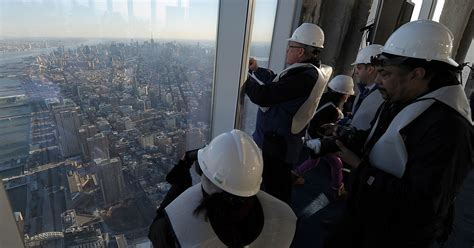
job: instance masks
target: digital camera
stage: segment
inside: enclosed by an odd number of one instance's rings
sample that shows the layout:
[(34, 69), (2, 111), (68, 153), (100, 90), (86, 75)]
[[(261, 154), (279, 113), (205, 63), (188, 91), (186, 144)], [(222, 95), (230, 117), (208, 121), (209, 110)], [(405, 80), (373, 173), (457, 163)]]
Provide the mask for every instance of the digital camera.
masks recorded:
[(357, 153), (361, 151), (363, 139), (358, 133), (356, 129), (352, 127), (348, 126), (338, 126), (335, 131), (335, 135), (321, 139), (321, 146), (320, 155), (323, 155), (336, 152), (340, 150), (335, 141), (338, 140), (342, 142), (348, 149)]

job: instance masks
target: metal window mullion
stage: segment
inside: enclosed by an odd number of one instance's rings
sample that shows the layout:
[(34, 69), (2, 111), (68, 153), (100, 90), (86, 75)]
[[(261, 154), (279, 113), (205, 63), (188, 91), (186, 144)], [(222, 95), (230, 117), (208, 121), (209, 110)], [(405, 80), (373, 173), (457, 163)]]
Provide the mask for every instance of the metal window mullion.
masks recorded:
[(245, 79), (246, 74), (251, 26), (254, 9), (254, 0), (239, 1), (231, 0), (220, 0), (219, 5), (218, 23), (215, 66), (211, 120), (211, 138), (212, 138), (224, 132), (231, 130), (235, 127), (236, 119), (238, 112), (239, 90)]
[(423, 0), (422, 3), (422, 4), (418, 18), (419, 19), (431, 19), (433, 15), (437, 0)]

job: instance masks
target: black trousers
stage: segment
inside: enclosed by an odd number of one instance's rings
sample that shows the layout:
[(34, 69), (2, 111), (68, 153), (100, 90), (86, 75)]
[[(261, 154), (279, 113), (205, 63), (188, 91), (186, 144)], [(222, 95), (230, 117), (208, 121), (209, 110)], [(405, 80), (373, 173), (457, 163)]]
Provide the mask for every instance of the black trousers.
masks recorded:
[(264, 162), (263, 175), (263, 179), (264, 191), (290, 205), (291, 199), (292, 184), (291, 179), (291, 174), (292, 164), (285, 162), (287, 147), (284, 137), (278, 135), (273, 133), (266, 133), (262, 149), (262, 154)]

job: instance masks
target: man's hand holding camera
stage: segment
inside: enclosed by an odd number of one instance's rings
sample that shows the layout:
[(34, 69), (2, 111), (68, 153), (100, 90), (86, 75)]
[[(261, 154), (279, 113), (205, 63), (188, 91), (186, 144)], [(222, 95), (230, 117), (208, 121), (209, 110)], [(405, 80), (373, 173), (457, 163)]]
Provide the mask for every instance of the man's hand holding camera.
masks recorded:
[(335, 142), (338, 147), (339, 147), (340, 151), (335, 153), (338, 157), (340, 157), (343, 162), (349, 165), (353, 168), (357, 168), (360, 164), (362, 161), (360, 157), (346, 147), (341, 141), (337, 140)]
[[(315, 154), (318, 154), (322, 156), (330, 153), (334, 153), (340, 157), (345, 163), (349, 164), (352, 168), (357, 168), (361, 161), (360, 157), (357, 154), (357, 150), (361, 147), (361, 143), (359, 143), (363, 140), (359, 136), (356, 129), (348, 126), (343, 126), (332, 124), (326, 124), (324, 128), (325, 129), (323, 138), (319, 139), (315, 139), (309, 140), (305, 142), (305, 146), (313, 150)], [(331, 136), (326, 136), (331, 134)]]

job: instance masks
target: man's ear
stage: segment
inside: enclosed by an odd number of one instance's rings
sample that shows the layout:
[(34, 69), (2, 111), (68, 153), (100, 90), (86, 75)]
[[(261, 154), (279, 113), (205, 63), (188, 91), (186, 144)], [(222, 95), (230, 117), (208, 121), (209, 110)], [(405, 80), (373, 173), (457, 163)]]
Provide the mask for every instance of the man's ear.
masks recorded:
[(303, 57), (305, 54), (305, 49), (297, 49), (299, 50), (298, 55), (298, 57)]
[(366, 68), (367, 72), (370, 74), (377, 73), (377, 71), (375, 67), (376, 66), (368, 65)]
[(413, 74), (411, 75), (411, 79), (413, 79), (420, 80), (425, 79), (426, 74), (426, 70), (425, 69), (421, 67), (418, 67), (414, 69), (409, 73)]

